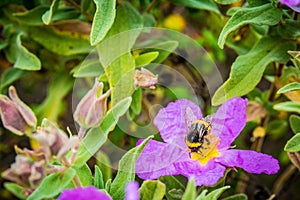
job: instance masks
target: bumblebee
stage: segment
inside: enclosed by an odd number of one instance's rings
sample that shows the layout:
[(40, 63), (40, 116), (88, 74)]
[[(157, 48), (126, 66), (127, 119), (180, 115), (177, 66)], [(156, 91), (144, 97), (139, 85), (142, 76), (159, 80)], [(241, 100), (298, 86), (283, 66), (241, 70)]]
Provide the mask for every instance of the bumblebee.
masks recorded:
[(191, 152), (196, 152), (201, 153), (201, 149), (205, 149), (206, 147), (204, 146), (209, 146), (211, 142), (210, 143), (209, 137), (211, 130), (211, 126), (210, 122), (209, 122), (204, 119), (205, 120), (197, 120), (192, 123), (189, 127), (189, 131), (185, 138), (185, 142), (188, 147), (188, 151)]
[(211, 124), (212, 116), (208, 116), (200, 120), (196, 117), (191, 109), (192, 108), (187, 108), (185, 114), (185, 119), (189, 130), (185, 138), (185, 142), (188, 148), (187, 147), (187, 152), (189, 152), (192, 159), (202, 159), (204, 158), (211, 153), (214, 148), (218, 143), (219, 141), (219, 137), (211, 132), (212, 128)]

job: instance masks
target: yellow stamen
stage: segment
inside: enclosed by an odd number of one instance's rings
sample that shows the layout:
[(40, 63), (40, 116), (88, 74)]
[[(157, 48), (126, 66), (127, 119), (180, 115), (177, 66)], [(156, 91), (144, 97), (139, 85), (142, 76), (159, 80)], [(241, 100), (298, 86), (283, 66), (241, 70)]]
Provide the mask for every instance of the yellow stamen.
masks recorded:
[(199, 161), (201, 165), (205, 165), (209, 162), (208, 161), (216, 157), (220, 156), (220, 154), (216, 148), (219, 143), (219, 138), (213, 135), (209, 135), (205, 137), (211, 142), (209, 142), (203, 143), (202, 148), (197, 151), (199, 152), (191, 152), (190, 154), (190, 158), (193, 160), (197, 160)]

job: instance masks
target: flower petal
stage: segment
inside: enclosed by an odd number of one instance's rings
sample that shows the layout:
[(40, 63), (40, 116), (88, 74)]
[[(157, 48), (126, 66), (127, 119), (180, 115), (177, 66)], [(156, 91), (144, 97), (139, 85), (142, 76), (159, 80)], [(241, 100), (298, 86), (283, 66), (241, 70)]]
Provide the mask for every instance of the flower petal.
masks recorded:
[(236, 150), (233, 149), (222, 152), (223, 155), (215, 159), (217, 163), (218, 162), (228, 167), (239, 167), (243, 169), (248, 172), (253, 173), (259, 174), (260, 173), (273, 174), (277, 173), (280, 167), (279, 166), (278, 161), (271, 156), (266, 154), (261, 153), (249, 150)]
[(221, 140), (218, 149), (228, 149), (234, 140), (240, 133), (244, 127), (246, 123), (246, 111), (247, 99), (237, 98), (232, 98), (226, 102), (221, 106), (219, 108), (215, 114), (214, 115), (212, 121), (212, 133), (219, 135), (219, 136)]
[(200, 165), (199, 161), (195, 161), (189, 160), (191, 161), (176, 163), (175, 166), (177, 171), (181, 174), (189, 178), (190, 180), (193, 176), (195, 180), (195, 184), (198, 186), (204, 185), (206, 186), (210, 186), (216, 184), (219, 180), (220, 178), (224, 176), (224, 173), (226, 169), (225, 167), (211, 160), (204, 166)]
[(129, 182), (126, 186), (125, 191), (126, 194), (125, 195), (125, 200), (139, 200), (140, 198), (139, 190), (139, 186), (138, 182), (134, 181)]
[(136, 172), (139, 177), (143, 179), (155, 179), (161, 176), (170, 175), (177, 175), (178, 173), (175, 168), (174, 165), (175, 162), (182, 161), (189, 159), (188, 154), (186, 151), (173, 144), (169, 144), (160, 142), (154, 140), (150, 140), (145, 147), (139, 157), (136, 164)]
[(173, 143), (174, 142), (183, 144), (184, 138), (187, 133), (187, 126), (185, 118), (185, 114), (186, 108), (190, 107), (194, 114), (198, 119), (202, 119), (202, 116), (200, 108), (196, 104), (191, 101), (185, 99), (181, 99), (174, 102), (169, 103), (167, 107), (160, 110), (154, 120), (154, 123), (160, 132), (161, 136), (165, 142), (169, 143)]
[(87, 187), (81, 188), (68, 189), (64, 190), (57, 200), (86, 200), (95, 199), (108, 200), (112, 200), (112, 198), (108, 195), (101, 191), (95, 187), (91, 186)]

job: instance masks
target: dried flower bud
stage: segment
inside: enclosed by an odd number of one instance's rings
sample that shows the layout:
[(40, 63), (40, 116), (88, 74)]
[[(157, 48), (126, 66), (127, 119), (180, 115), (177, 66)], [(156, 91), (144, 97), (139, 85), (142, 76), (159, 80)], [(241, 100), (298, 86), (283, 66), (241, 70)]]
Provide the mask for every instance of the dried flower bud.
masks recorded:
[(88, 91), (88, 92), (81, 100), (77, 106), (73, 116), (75, 120), (81, 127), (85, 128), (89, 128), (99, 126), (100, 122), (107, 110), (107, 99), (110, 94), (110, 90), (109, 90), (104, 94), (102, 94), (103, 87), (103, 83), (102, 82), (98, 82), (97, 78), (93, 87), (91, 90)]
[(45, 160), (41, 159), (36, 159), (38, 160), (34, 159), (40, 156), (34, 157), (33, 155), (37, 154), (39, 156), (40, 152), (31, 151), (27, 149), (23, 150), (18, 149), (15, 163), (12, 164), (10, 168), (6, 170), (2, 173), (2, 177), (6, 179), (10, 180), (16, 183), (21, 186), (25, 187), (36, 188), (45, 176), (46, 175), (45, 164)]
[(134, 84), (136, 88), (139, 87), (145, 88), (149, 88), (154, 89), (155, 87), (154, 85), (157, 83), (158, 75), (154, 75), (153, 73), (146, 69), (142, 68), (140, 69), (142, 70), (137, 70), (135, 71)]
[(43, 119), (43, 121), (41, 125), (33, 134), (33, 138), (37, 140), (41, 147), (40, 147), (44, 152), (47, 156), (48, 159), (51, 155), (57, 155), (57, 154), (62, 147), (68, 140), (68, 138), (65, 132), (60, 129), (52, 122), (47, 119)]
[(12, 85), (9, 89), (9, 94), (10, 100), (7, 96), (1, 95), (0, 96), (0, 113), (3, 124), (5, 128), (18, 135), (22, 135), (26, 133), (30, 133), (36, 126), (37, 121), (35, 116), (31, 109), (23, 102), (20, 100), (15, 89)]

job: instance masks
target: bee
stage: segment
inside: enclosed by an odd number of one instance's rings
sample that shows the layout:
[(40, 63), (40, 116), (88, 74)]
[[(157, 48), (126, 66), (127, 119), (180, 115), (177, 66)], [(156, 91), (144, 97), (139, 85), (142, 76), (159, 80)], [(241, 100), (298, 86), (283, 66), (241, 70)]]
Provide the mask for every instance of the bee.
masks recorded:
[(195, 153), (199, 154), (198, 157), (199, 159), (206, 157), (217, 143), (219, 138), (215, 135), (211, 133), (212, 128), (211, 123), (211, 116), (209, 116), (199, 120), (196, 117), (191, 109), (192, 108), (187, 108), (186, 111), (185, 116), (186, 122), (188, 126), (188, 132), (185, 138), (185, 142), (188, 147), (187, 151), (190, 153), (190, 158), (191, 154)]

